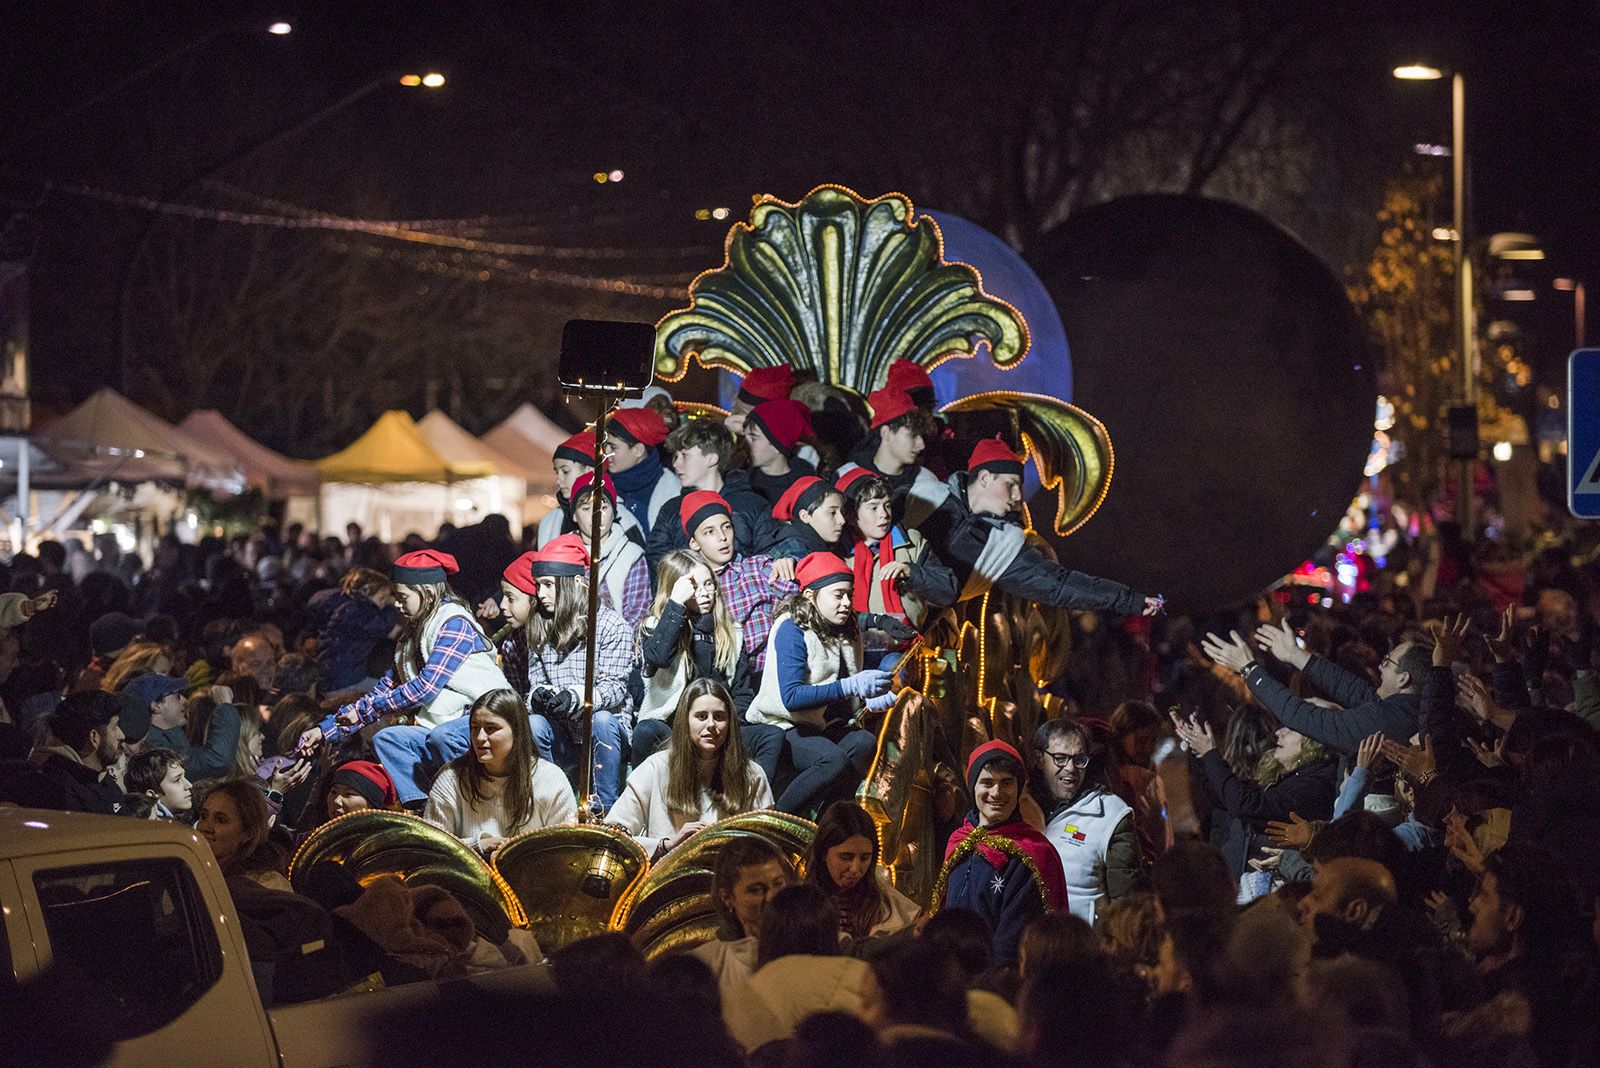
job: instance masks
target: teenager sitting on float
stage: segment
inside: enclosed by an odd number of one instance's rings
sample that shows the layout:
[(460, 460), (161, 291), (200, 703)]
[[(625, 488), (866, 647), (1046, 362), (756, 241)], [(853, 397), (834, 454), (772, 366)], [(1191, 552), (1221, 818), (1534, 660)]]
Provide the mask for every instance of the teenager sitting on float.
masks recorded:
[(677, 549), (663, 558), (658, 573), (658, 589), (654, 603), (639, 632), (639, 658), (645, 686), (631, 742), (632, 760), (635, 768), (666, 742), (673, 732), (673, 718), (685, 686), (696, 679), (716, 679), (729, 689), (735, 712), (734, 723), (740, 724), (754, 695), (755, 682), (738, 626), (719, 594), (716, 575), (697, 553)]
[(862, 943), (891, 936), (912, 927), (922, 908), (891, 885), (879, 874), (880, 844), (876, 824), (861, 805), (848, 799), (832, 803), (820, 817), (806, 864), (807, 882), (822, 891), (838, 911), (840, 940), (853, 954), (861, 955)]
[(602, 472), (602, 493), (593, 492), (593, 474), (585, 473), (574, 482), (572, 493), (572, 513), (586, 552), (593, 553), (591, 538), (592, 508), (599, 508), (599, 569), (601, 602), (619, 613), (630, 628), (635, 628), (649, 606), (651, 593), (650, 574), (643, 549), (615, 524), (618, 501), (616, 489), (610, 477)]
[(809, 409), (801, 402), (786, 398), (768, 401), (754, 408), (745, 419), (742, 434), (751, 459), (749, 478), (751, 489), (774, 505), (797, 479), (814, 473), (814, 467), (799, 455), (803, 439), (813, 433)]
[(672, 468), (682, 484), (683, 493), (663, 505), (652, 525), (645, 555), (653, 574), (669, 552), (688, 547), (688, 538), (682, 529), (680, 514), (685, 496), (698, 490), (719, 494), (731, 508), (737, 548), (746, 554), (761, 551), (776, 538), (777, 525), (770, 515), (771, 503), (752, 489), (748, 470), (735, 467), (738, 442), (727, 424), (704, 418), (686, 421), (669, 435), (666, 446), (672, 455)]
[(467, 750), (468, 710), (482, 694), (508, 686), (491, 644), (465, 603), (451, 591), (446, 578), (460, 569), (451, 555), (429, 549), (402, 555), (394, 565), (392, 576), (403, 626), (395, 654), (395, 666), (381, 684), (301, 735), (297, 752), (307, 756), (325, 742), (338, 745), (369, 724), (404, 713), (414, 715), (415, 725), (385, 727), (372, 738), (372, 748), (392, 780), (401, 805), (418, 809), (426, 798), (426, 786), (436, 769)]
[(682, 488), (677, 476), (663, 466), (659, 448), (667, 440), (668, 428), (660, 413), (649, 407), (618, 408), (608, 421), (605, 450), (610, 472), (623, 506), (637, 521), (647, 541), (652, 523), (664, 504), (681, 493)]
[[(573, 485), (584, 472), (592, 472), (596, 463), (593, 428), (587, 428), (569, 437), (556, 448), (552, 456), (552, 467), (556, 484), (557, 507), (547, 512), (538, 525), (535, 547), (541, 549), (551, 541), (563, 534), (576, 532), (576, 524), (571, 514)], [(643, 545), (645, 540), (643, 529), (630, 511), (622, 508), (614, 523), (634, 542)]]
[(712, 823), (745, 812), (772, 806), (772, 793), (766, 776), (759, 766), (745, 758), (731, 696), (717, 678), (698, 678), (685, 687), (673, 720), (671, 740), (666, 750), (655, 752), (632, 772), (606, 818), (634, 835), (652, 859), (663, 856)]

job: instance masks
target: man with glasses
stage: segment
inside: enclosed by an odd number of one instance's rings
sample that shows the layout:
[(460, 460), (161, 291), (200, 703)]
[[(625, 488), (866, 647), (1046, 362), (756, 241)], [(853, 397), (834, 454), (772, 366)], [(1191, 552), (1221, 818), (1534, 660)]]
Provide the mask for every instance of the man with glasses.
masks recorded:
[(1091, 925), (1106, 901), (1115, 900), (1139, 886), (1144, 876), (1137, 831), (1130, 806), (1110, 790), (1105, 774), (1105, 755), (1096, 753), (1088, 731), (1076, 721), (1059, 719), (1042, 722), (1033, 739), (1035, 773), (1031, 778), (1030, 787), (1046, 818), (1044, 833), (1059, 855), (1068, 885), (1068, 909)]

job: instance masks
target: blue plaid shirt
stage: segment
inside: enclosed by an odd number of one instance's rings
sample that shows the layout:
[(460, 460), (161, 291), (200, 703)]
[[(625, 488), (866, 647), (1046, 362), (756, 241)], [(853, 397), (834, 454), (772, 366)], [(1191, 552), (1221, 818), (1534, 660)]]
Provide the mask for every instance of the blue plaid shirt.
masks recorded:
[[(454, 616), (443, 623), (426, 662), (414, 678), (402, 682), (397, 669), (392, 669), (379, 686), (323, 720), (319, 725), (327, 742), (337, 742), (384, 717), (409, 709), (425, 707), (435, 699), (469, 656), (476, 652), (494, 652), (478, 629), (466, 618)], [(358, 721), (350, 726), (340, 722), (336, 718), (352, 712), (356, 714)]]

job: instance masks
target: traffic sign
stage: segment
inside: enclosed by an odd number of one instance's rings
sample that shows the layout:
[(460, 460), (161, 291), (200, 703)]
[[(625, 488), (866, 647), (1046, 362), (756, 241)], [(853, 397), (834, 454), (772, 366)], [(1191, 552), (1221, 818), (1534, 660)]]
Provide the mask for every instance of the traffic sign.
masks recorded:
[(1573, 351), (1569, 357), (1567, 409), (1568, 413), (1568, 447), (1567, 451), (1569, 508), (1574, 516), (1585, 519), (1600, 519), (1600, 348), (1581, 348)]

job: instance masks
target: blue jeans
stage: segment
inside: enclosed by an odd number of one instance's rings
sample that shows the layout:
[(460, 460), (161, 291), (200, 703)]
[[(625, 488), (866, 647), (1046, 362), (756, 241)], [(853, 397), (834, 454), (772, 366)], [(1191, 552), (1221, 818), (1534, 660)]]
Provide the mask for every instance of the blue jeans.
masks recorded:
[(399, 801), (404, 805), (425, 798), (428, 786), (445, 764), (469, 749), (470, 717), (463, 715), (432, 728), (417, 726), (391, 726), (378, 731), (371, 740), (374, 753), (393, 781)]
[[(624, 782), (629, 735), (625, 720), (607, 711), (597, 709), (592, 715), (592, 729), (594, 760), (594, 791), (602, 808), (608, 811), (619, 796)], [(535, 713), (530, 718), (534, 740), (540, 756), (561, 766), (578, 788), (578, 781), (574, 774), (580, 755), (578, 746), (561, 730), (557, 730), (545, 716)], [(579, 797), (580, 808), (588, 800)]]
[(662, 719), (641, 719), (634, 726), (630, 743), (630, 765), (636, 769), (645, 759), (669, 743), (672, 731), (672, 716)]

